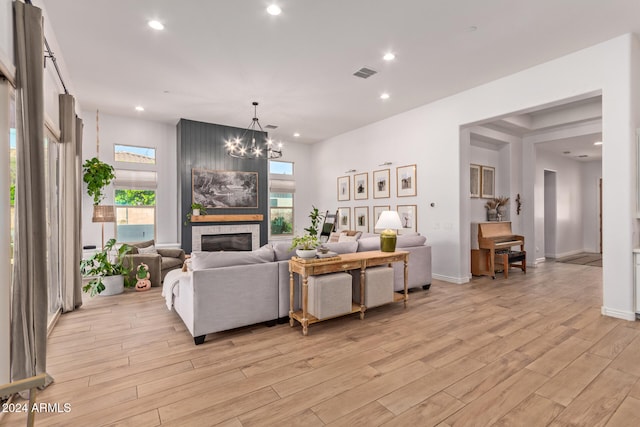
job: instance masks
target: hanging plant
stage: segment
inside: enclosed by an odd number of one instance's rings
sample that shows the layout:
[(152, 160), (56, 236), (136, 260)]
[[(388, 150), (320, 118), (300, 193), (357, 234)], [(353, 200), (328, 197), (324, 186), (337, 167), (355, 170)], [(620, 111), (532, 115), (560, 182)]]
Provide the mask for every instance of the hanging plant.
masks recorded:
[(113, 166), (110, 165), (101, 161), (96, 157), (84, 161), (86, 162), (83, 165), (83, 180), (87, 185), (87, 192), (89, 196), (93, 198), (94, 205), (99, 205), (104, 196), (103, 191), (105, 187), (109, 185), (111, 181), (115, 178), (115, 172)]

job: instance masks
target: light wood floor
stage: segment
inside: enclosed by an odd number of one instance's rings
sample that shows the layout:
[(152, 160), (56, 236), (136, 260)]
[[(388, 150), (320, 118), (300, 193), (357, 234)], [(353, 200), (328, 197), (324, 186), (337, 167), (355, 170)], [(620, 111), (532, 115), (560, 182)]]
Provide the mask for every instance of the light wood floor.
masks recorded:
[[(306, 338), (287, 324), (269, 328), (261, 325), (209, 336), (204, 344), (196, 347), (177, 315), (167, 310), (157, 288), (145, 293), (128, 292), (119, 296), (93, 298), (78, 311), (62, 316), (49, 340), (48, 370), (56, 382), (39, 394), (39, 402), (71, 404), (70, 413), (40, 413), (36, 419), (39, 426), (265, 426), (356, 426), (470, 426), (492, 425), (507, 426), (640, 426), (640, 322), (629, 322), (600, 316), (602, 268), (549, 262), (526, 273), (513, 269), (508, 279), (474, 278), (471, 284), (457, 285), (435, 280), (430, 291), (411, 292), (408, 310), (400, 304), (372, 309), (362, 321), (355, 315), (312, 325)], [(9, 426), (23, 425), (25, 415), (9, 413), (0, 423)]]

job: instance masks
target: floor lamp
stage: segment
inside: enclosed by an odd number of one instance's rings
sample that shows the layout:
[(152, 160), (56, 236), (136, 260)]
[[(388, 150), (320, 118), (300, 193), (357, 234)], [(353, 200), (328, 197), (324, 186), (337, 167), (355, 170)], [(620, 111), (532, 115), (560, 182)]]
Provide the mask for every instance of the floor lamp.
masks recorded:
[(116, 217), (115, 206), (109, 205), (94, 205), (94, 209), (93, 213), (92, 222), (97, 222), (102, 223), (102, 244), (101, 248), (104, 249), (104, 223), (116, 223)]

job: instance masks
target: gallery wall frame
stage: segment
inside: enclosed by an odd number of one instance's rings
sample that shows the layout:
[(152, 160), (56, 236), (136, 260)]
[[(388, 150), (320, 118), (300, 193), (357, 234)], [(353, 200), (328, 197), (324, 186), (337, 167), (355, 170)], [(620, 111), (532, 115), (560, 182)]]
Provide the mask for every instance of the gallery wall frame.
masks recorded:
[(354, 207), (354, 223), (356, 231), (360, 231), (364, 233), (369, 233), (369, 217), (368, 213), (369, 209), (368, 206), (363, 206), (361, 207)]
[(495, 198), (495, 168), (493, 167), (483, 165), (481, 168), (481, 198)]
[(351, 213), (351, 209), (348, 207), (338, 207), (338, 220), (336, 226), (336, 231), (350, 230), (351, 225), (351, 221), (350, 217)]
[(382, 170), (377, 170), (373, 172), (373, 180), (372, 184), (373, 188), (373, 199), (390, 198), (390, 169), (384, 169)]
[(337, 201), (350, 201), (350, 176), (343, 176), (337, 178)]
[(401, 234), (409, 232), (417, 232), (417, 205), (397, 205), (396, 209), (400, 217), (403, 227), (399, 232)]
[(368, 173), (367, 172), (354, 175), (354, 200), (364, 200), (368, 199)]
[(474, 164), (470, 164), (470, 198), (480, 198), (481, 180), (481, 165)]
[(416, 164), (397, 167), (396, 170), (397, 197), (409, 197), (417, 195), (416, 180)]
[(208, 209), (229, 208), (258, 208), (258, 172), (215, 170), (197, 169), (192, 169), (192, 203), (200, 203)]
[[(373, 226), (371, 227), (374, 227), (383, 211), (387, 211), (391, 210), (390, 205), (379, 205), (377, 206), (373, 206), (373, 213), (372, 222)], [(380, 230), (374, 229), (374, 233), (375, 232)]]

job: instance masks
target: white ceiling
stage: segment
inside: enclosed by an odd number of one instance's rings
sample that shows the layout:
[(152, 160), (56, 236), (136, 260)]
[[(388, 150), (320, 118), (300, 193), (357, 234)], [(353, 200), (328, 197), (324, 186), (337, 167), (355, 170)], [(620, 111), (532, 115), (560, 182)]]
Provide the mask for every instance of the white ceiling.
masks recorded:
[[(275, 18), (264, 11), (270, 0), (52, 0), (44, 2), (47, 22), (56, 34), (57, 55), (70, 76), (69, 87), (84, 109), (160, 121), (175, 124), (181, 118), (242, 127), (250, 125), (253, 101), (261, 102), (257, 112), (261, 123), (280, 126), (271, 136), (290, 142), (295, 131), (301, 133), (300, 141), (310, 143), (319, 141), (629, 32), (640, 32), (640, 1), (634, 0), (447, 0), (276, 0), (284, 12)], [(351, 75), (365, 65), (379, 72), (365, 81)], [(159, 19), (166, 27), (159, 33), (145, 25), (149, 19)], [(381, 55), (390, 50), (397, 54), (396, 61), (386, 64)], [(387, 91), (391, 98), (383, 102), (378, 95)], [(136, 104), (146, 107), (142, 114), (133, 110)]]

